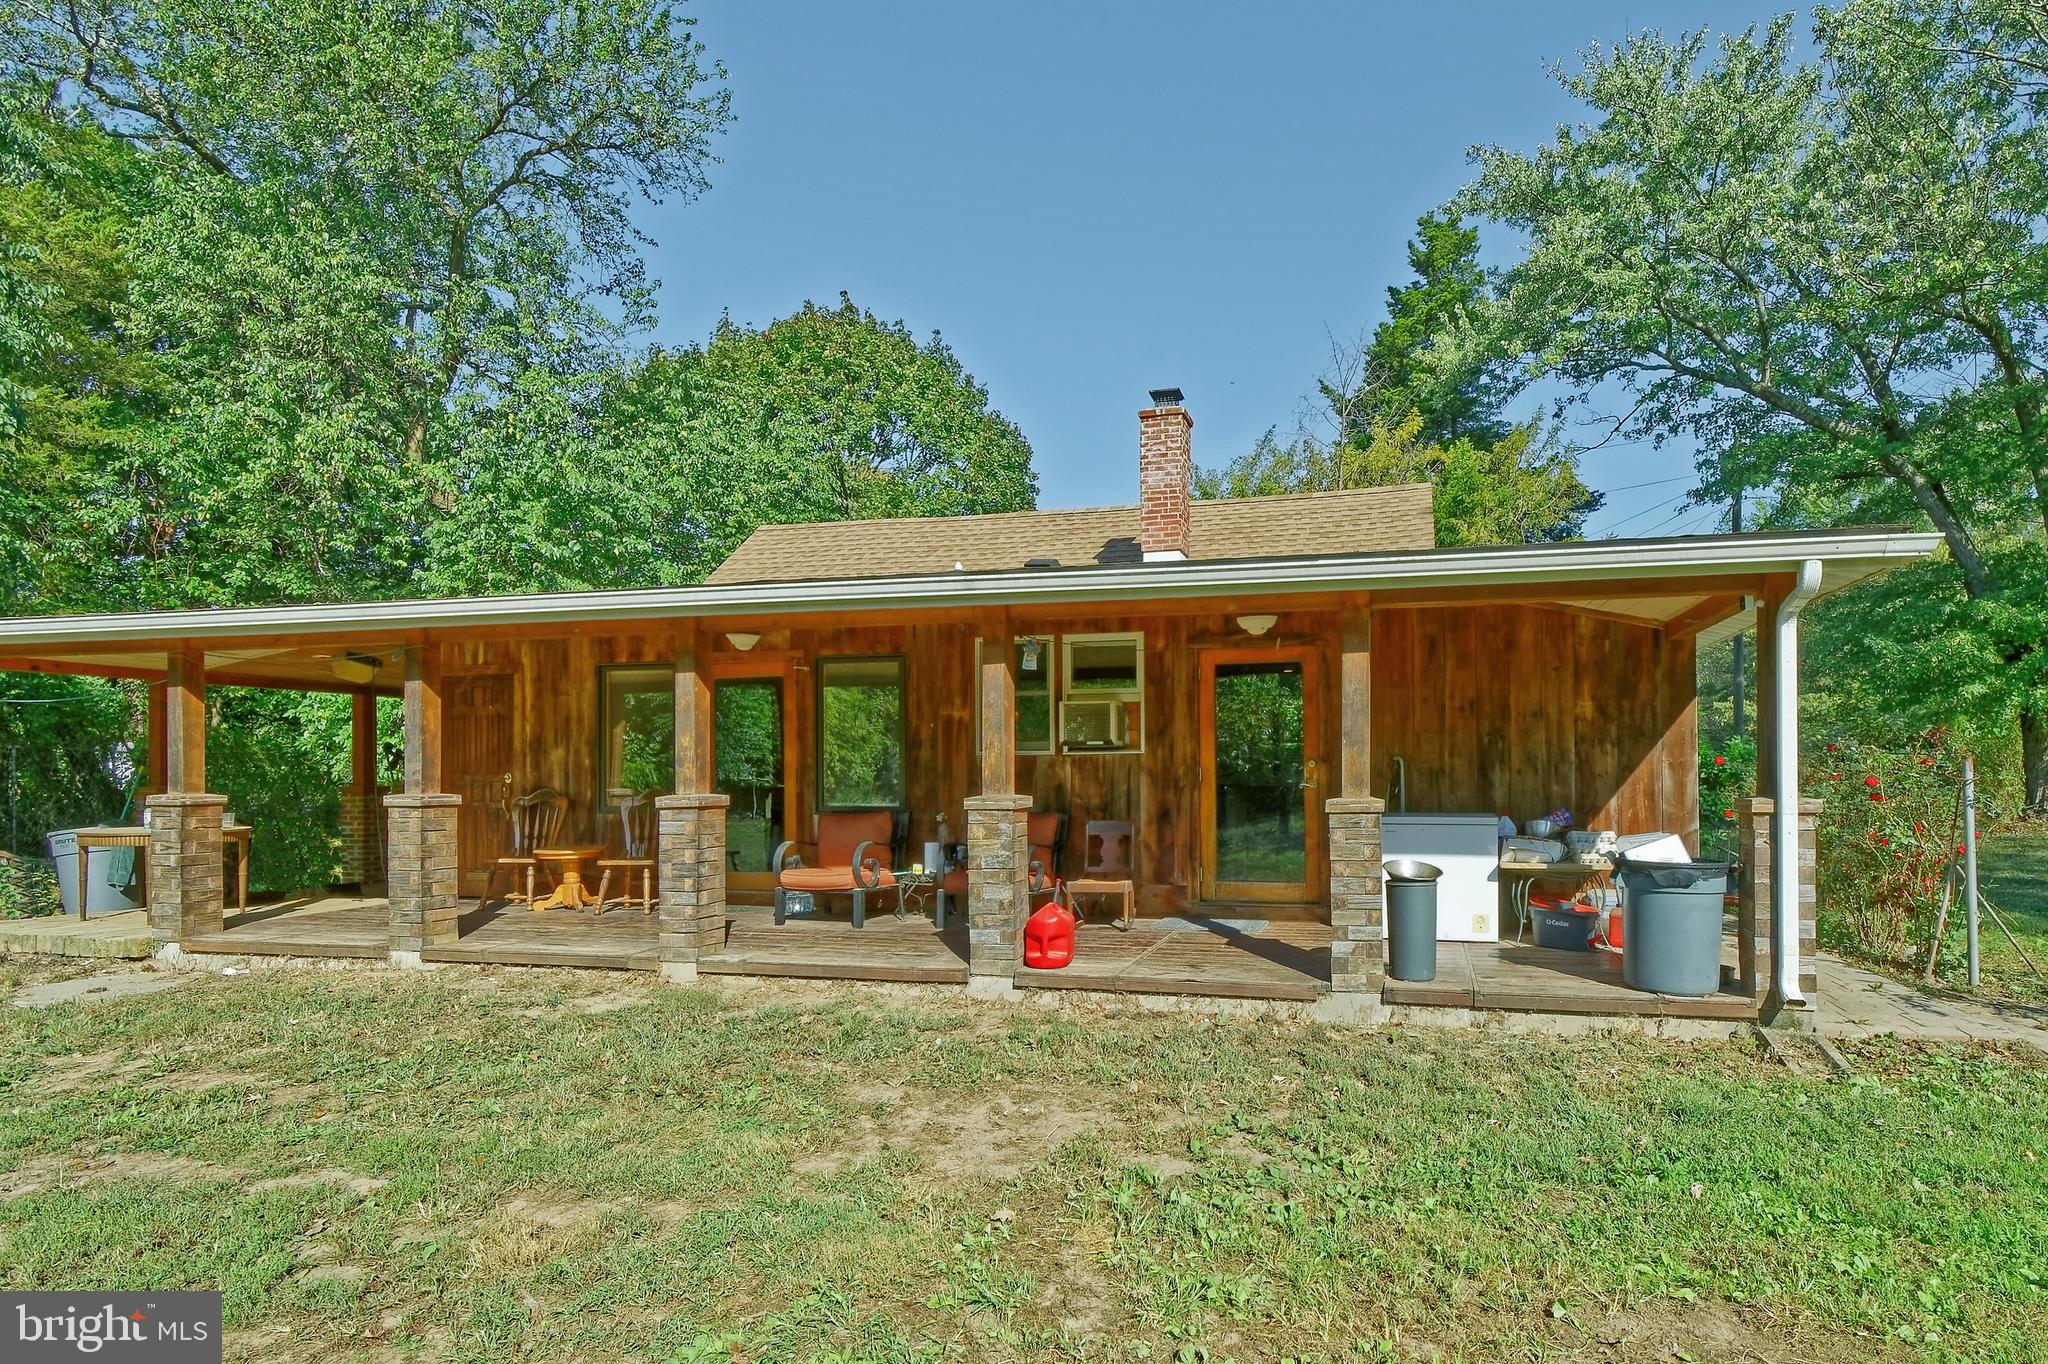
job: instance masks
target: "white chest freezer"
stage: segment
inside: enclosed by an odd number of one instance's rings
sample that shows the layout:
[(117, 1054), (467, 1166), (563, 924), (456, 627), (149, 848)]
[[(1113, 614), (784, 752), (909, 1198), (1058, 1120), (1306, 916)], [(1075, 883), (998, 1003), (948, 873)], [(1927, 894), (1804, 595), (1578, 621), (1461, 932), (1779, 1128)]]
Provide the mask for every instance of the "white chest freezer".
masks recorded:
[(1438, 883), (1438, 939), (1444, 941), (1490, 942), (1498, 940), (1499, 895), (1498, 890), (1499, 816), (1489, 814), (1432, 813), (1389, 813), (1382, 816), (1383, 850), (1385, 858), (1413, 858), (1439, 867), (1443, 874)]

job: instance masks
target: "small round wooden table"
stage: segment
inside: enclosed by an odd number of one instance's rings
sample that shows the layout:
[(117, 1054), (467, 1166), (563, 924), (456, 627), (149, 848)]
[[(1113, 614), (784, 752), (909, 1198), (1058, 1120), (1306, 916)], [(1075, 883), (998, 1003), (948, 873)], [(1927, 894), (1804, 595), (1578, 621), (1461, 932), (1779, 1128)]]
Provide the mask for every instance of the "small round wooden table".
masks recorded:
[(533, 856), (537, 862), (553, 869), (557, 882), (555, 890), (548, 896), (534, 901), (530, 908), (536, 911), (560, 908), (581, 910), (595, 906), (599, 901), (584, 883), (583, 864), (602, 856), (605, 850), (601, 847), (535, 849)]

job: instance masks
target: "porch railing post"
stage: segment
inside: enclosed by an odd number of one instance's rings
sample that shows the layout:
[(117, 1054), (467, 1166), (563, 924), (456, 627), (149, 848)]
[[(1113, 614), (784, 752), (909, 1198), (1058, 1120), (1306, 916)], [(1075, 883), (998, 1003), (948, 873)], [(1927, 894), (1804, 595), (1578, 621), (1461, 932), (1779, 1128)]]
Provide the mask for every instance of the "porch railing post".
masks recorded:
[(203, 652), (185, 646), (169, 652), (161, 711), (164, 734), (161, 772), (150, 774), (164, 789), (150, 796), (149, 911), (152, 934), (161, 943), (174, 947), (187, 939), (222, 931), (225, 899), (222, 827), (227, 797), (206, 792), (205, 745), (206, 711), (206, 670)]
[(442, 791), (442, 692), (440, 645), (430, 640), (406, 648), (404, 677), (405, 735), (404, 789), (383, 798), (387, 814), (389, 949), (394, 964), (417, 965), (425, 948), (453, 941), (459, 936), (459, 866), (457, 832), (462, 797)]
[(673, 682), (674, 728), (673, 794), (657, 798), (657, 859), (660, 925), (660, 974), (677, 983), (696, 980), (700, 956), (723, 946), (726, 924), (726, 820), (730, 797), (714, 792), (713, 717), (714, 695), (700, 659), (701, 630), (696, 621), (684, 621), (678, 630)]

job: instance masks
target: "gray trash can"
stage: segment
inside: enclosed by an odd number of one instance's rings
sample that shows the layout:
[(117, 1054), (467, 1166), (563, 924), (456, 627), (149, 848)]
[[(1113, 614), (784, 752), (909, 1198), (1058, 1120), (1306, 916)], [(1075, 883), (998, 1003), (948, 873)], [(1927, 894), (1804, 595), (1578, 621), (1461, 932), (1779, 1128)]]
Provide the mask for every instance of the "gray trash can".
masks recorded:
[(1721, 984), (1723, 907), (1731, 864), (1724, 862), (1656, 863), (1634, 862), (1624, 857), (1618, 861), (1617, 875), (1623, 894), (1623, 981), (1632, 988), (1676, 996), (1705, 996), (1715, 993)]
[(1437, 951), (1437, 882), (1443, 872), (1436, 866), (1415, 860), (1399, 859), (1384, 863), (1389, 949), (1389, 972), (1396, 980), (1429, 981), (1435, 979)]
[[(140, 900), (134, 895), (140, 878), (134, 874), (134, 860), (146, 855), (142, 850), (106, 848), (92, 848), (88, 854), (86, 910), (91, 914), (108, 913), (141, 908)], [(46, 835), (46, 846), (57, 877), (63, 913), (74, 916), (78, 914), (79, 900), (77, 841), (75, 830), (58, 830)], [(118, 855), (132, 870), (125, 886), (112, 885), (112, 869)]]

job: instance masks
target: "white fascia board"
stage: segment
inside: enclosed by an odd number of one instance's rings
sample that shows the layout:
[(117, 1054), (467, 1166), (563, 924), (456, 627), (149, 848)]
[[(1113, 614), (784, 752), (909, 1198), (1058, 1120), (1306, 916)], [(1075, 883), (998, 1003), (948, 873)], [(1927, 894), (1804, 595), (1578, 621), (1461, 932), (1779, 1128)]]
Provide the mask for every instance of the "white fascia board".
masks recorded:
[(1255, 561), (1190, 561), (1123, 566), (943, 573), (890, 579), (845, 579), (466, 598), (0, 619), (0, 650), (82, 643), (163, 641), (274, 635), (342, 635), (453, 628), (869, 610), (1185, 598), (1224, 594), (1263, 594), (1535, 584), (1580, 585), (1612, 580), (1794, 570), (1804, 560), (1849, 561), (1873, 573), (1927, 555), (1941, 542), (1936, 534), (1843, 531), (1762, 537), (1749, 535), (1670, 541), (1604, 542)]

